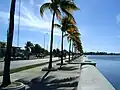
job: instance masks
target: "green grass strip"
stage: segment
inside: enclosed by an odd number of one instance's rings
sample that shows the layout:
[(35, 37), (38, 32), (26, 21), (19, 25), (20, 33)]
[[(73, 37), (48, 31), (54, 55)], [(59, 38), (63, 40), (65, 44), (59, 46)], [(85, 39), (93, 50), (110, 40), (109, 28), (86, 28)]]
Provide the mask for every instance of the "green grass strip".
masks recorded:
[[(45, 63), (42, 63), (31, 65), (21, 67), (12, 69), (10, 70), (10, 74), (18, 72), (29, 69), (37, 67), (48, 64), (48, 62), (43, 62)], [(3, 74), (3, 71), (0, 71), (0, 76), (4, 75)], [(57, 62), (61, 60), (60, 59), (58, 60), (53, 61), (53, 62)]]

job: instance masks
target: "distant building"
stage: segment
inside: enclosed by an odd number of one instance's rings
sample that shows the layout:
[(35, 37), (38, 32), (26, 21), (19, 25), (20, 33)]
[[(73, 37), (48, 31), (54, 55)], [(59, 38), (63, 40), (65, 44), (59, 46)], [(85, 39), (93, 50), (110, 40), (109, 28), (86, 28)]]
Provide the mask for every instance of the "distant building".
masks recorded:
[[(21, 47), (17, 47), (13, 46), (11, 50), (11, 55), (14, 56), (15, 56), (16, 53), (20, 51), (21, 51)], [(0, 57), (5, 56), (6, 48), (0, 48)]]
[(13, 46), (11, 50), (11, 55), (14, 57), (16, 53), (17, 53), (21, 51), (21, 47), (17, 47)]

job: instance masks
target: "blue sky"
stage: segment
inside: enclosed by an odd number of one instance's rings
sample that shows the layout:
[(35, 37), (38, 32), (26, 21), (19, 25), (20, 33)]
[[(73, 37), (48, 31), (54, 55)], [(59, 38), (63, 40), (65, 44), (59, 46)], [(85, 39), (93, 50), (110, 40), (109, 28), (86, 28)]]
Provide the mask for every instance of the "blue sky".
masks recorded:
[[(81, 34), (81, 38), (83, 46), (84, 51), (97, 51), (116, 52), (120, 52), (120, 0), (76, 0), (74, 1), (78, 4), (77, 5), (81, 10), (73, 13), (77, 23), (77, 25)], [(28, 40), (33, 42), (34, 43), (38, 43), (42, 46), (44, 46), (44, 34), (46, 38), (46, 49), (47, 47), (47, 43), (49, 47), (49, 43), (50, 39), (49, 40), (50, 34), (51, 20), (51, 16), (50, 12), (45, 12), (44, 18), (41, 18), (39, 12), (39, 7), (45, 2), (51, 1), (49, 0), (20, 0), (22, 1), (21, 6), (21, 18), (20, 23), (21, 21), (20, 28), (20, 46), (22, 46), (23, 47)], [(9, 9), (10, 5), (10, 0), (2, 0), (0, 4), (0, 40), (5, 41), (6, 41), (6, 33), (8, 26)], [(54, 48), (60, 48), (61, 32), (60, 30), (54, 30)], [(15, 26), (14, 39), (13, 44), (16, 45), (17, 39), (17, 32), (18, 12), (18, 0), (17, 0), (16, 7), (15, 22)], [(68, 49), (68, 43), (66, 39), (64, 41), (64, 48), (67, 49)]]

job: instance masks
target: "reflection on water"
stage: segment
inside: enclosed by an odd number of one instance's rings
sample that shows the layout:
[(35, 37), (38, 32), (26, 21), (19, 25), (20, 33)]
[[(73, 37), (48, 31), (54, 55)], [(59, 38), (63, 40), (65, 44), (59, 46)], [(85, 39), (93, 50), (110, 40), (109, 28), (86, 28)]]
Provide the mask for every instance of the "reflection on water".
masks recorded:
[(96, 62), (97, 62), (97, 67), (100, 71), (110, 82), (116, 89), (116, 90), (120, 90), (120, 71), (119, 73), (120, 65), (120, 55), (88, 55), (88, 58)]

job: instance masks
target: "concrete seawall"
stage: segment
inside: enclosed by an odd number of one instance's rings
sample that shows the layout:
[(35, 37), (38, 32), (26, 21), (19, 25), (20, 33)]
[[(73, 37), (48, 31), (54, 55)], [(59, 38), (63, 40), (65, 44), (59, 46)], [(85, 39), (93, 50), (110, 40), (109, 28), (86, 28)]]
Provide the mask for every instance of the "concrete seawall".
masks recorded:
[[(112, 85), (101, 73), (95, 66), (87, 64), (83, 65), (81, 67), (80, 79), (78, 85), (77, 90), (115, 90), (115, 89)], [(86, 56), (86, 60), (89, 60), (87, 58)]]

